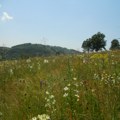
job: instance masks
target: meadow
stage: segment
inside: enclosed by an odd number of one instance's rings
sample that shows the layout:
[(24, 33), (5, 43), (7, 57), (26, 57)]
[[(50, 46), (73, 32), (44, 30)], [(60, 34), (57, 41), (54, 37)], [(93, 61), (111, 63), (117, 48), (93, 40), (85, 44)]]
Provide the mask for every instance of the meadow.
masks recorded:
[(0, 120), (120, 120), (120, 51), (107, 51), (109, 52), (91, 53), (87, 54), (71, 55), (65, 55), (45, 57), (38, 57), (26, 59), (1, 61), (0, 64)]

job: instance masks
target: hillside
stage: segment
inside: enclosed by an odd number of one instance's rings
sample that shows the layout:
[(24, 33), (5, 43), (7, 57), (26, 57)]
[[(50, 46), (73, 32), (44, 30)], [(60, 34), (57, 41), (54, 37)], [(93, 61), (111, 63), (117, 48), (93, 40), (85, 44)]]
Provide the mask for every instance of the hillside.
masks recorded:
[(26, 44), (22, 44), (14, 46), (10, 48), (6, 47), (0, 47), (0, 56), (1, 56), (0, 58), (3, 59), (10, 59), (25, 58), (39, 56), (48, 56), (53, 55), (68, 54), (75, 54), (79, 53), (78, 51), (71, 49), (64, 48), (56, 46), (52, 46), (48, 45), (37, 44), (25, 43)]

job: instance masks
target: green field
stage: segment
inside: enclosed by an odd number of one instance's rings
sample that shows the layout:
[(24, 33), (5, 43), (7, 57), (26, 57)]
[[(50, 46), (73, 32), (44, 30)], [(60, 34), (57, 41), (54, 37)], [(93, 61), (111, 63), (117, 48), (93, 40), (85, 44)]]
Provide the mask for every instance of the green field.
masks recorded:
[(49, 116), (51, 120), (120, 120), (120, 51), (96, 53), (91, 53), (87, 54), (58, 56), (44, 57), (39, 57), (26, 59), (6, 61), (1, 61), (0, 64), (0, 120), (30, 120), (34, 118), (33, 120), (38, 120), (34, 117), (45, 114)]

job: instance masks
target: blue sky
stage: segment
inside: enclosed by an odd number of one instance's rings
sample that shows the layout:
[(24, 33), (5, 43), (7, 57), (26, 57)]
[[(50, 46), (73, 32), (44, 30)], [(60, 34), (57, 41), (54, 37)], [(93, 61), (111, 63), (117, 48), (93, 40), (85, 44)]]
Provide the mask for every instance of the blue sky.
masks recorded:
[(81, 47), (83, 41), (90, 37), (94, 34), (98, 32), (103, 32), (106, 36), (107, 44), (107, 48), (111, 47), (110, 46), (111, 41), (115, 38), (120, 38), (120, 0), (0, 0), (0, 46), (4, 45), (5, 46), (9, 46), (9, 47), (17, 44), (28, 43), (36, 43), (53, 45), (65, 47), (74, 49), (78, 50), (82, 50)]

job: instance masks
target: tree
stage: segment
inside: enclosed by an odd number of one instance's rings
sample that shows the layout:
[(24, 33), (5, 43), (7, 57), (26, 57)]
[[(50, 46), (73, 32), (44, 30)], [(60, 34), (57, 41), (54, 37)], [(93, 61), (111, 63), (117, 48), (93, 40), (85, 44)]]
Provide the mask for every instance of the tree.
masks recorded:
[(110, 50), (115, 50), (120, 49), (120, 44), (118, 40), (117, 39), (113, 39), (111, 42), (111, 45)]
[(98, 32), (98, 33), (92, 36), (91, 41), (91, 48), (93, 52), (94, 50), (97, 51), (101, 50), (103, 48), (105, 50), (106, 50), (105, 45), (106, 47), (106, 41), (104, 40), (105, 36), (103, 33)]
[(83, 42), (82, 47), (84, 50), (89, 52), (90, 50), (92, 51), (96, 50), (94, 51), (98, 51), (102, 49), (102, 48), (106, 50), (105, 45), (106, 47), (106, 41), (104, 40), (105, 36), (103, 33), (98, 32), (98, 33), (94, 35), (90, 38), (84, 41)]
[(89, 52), (91, 48), (91, 39), (90, 38), (84, 41), (83, 40), (82, 48), (85, 50), (83, 51), (88, 51)]

